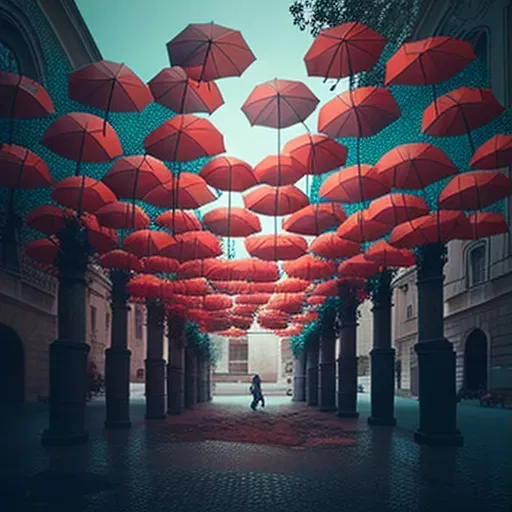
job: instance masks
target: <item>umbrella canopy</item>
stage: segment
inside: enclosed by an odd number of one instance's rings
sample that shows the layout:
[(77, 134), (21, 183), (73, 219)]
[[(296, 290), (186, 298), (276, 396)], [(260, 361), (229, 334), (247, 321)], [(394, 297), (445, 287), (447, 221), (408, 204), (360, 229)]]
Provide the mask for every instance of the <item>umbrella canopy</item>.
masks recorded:
[(307, 250), (307, 243), (305, 239), (299, 235), (287, 234), (275, 234), (271, 235), (253, 235), (245, 239), (244, 243), (247, 251), (252, 256), (265, 260), (271, 261), (288, 260), (294, 260), (305, 254)]
[(217, 208), (206, 213), (203, 217), (203, 222), (206, 228), (218, 235), (236, 237), (246, 237), (250, 235), (261, 231), (261, 224), (257, 215), (243, 208), (235, 207), (229, 208)]
[(275, 292), (278, 293), (288, 293), (303, 292), (311, 286), (311, 282), (303, 279), (293, 278), (286, 278), (276, 283)]
[(245, 330), (234, 327), (230, 327), (229, 329), (222, 331), (218, 331), (216, 335), (221, 336), (228, 338), (237, 338), (246, 337), (247, 335), (247, 331)]
[(339, 293), (339, 284), (337, 279), (332, 279), (320, 283), (316, 285), (312, 292), (314, 296), (337, 297)]
[(303, 326), (301, 325), (297, 325), (293, 324), (288, 327), (284, 329), (279, 329), (275, 331), (276, 335), (282, 338), (286, 338), (294, 336), (301, 334), (303, 330)]
[(348, 258), (361, 252), (361, 248), (359, 243), (340, 238), (336, 233), (329, 232), (318, 236), (311, 244), (310, 249), (312, 253), (322, 257), (335, 259), (344, 258)]
[(25, 256), (35, 262), (44, 265), (53, 265), (60, 251), (60, 245), (58, 239), (55, 237), (35, 240), (28, 242), (25, 248)]
[(380, 271), (380, 265), (373, 261), (367, 260), (364, 254), (359, 254), (340, 263), (337, 270), (338, 276), (342, 277), (343, 276), (351, 277), (355, 276), (362, 277), (368, 277)]
[(296, 293), (279, 293), (272, 295), (267, 304), (267, 309), (275, 310), (288, 313), (289, 314), (297, 314), (301, 312), (304, 304), (306, 300), (306, 294), (302, 292)]
[(118, 244), (118, 237), (116, 231), (113, 229), (106, 227), (100, 225), (95, 215), (86, 215), (81, 218), (84, 227), (87, 231), (87, 237), (90, 244), (95, 249), (98, 254), (104, 254), (117, 248)]
[(437, 147), (427, 143), (411, 143), (397, 146), (382, 156), (375, 166), (378, 177), (382, 182), (391, 187), (401, 189), (422, 189), (429, 185), (446, 177), (457, 174), (458, 169), (448, 156)]
[(512, 195), (512, 180), (499, 171), (473, 171), (460, 174), (454, 177), (445, 187), (439, 196), (438, 203), (440, 208), (451, 210), (480, 210), (506, 197)]
[(152, 273), (159, 274), (157, 273), (171, 274), (176, 273), (180, 267), (180, 263), (176, 259), (169, 258), (162, 256), (155, 255), (142, 258), (142, 262), (143, 271), (147, 273)]
[(261, 305), (265, 305), (271, 297), (271, 293), (253, 293), (251, 294), (240, 295), (235, 298), (236, 304), (244, 304)]
[(190, 78), (184, 69), (178, 66), (163, 68), (148, 84), (156, 102), (166, 107), (179, 114), (186, 114), (202, 112), (211, 114), (225, 103), (218, 87), (214, 82), (198, 82)]
[(255, 166), (254, 171), (257, 180), (261, 183), (265, 183), (274, 186), (290, 185), (294, 184), (305, 175), (305, 168), (299, 162), (288, 155), (283, 154), (271, 155), (266, 157), (259, 163)]
[(279, 271), (276, 263), (268, 261), (263, 261), (256, 258), (245, 258), (247, 259), (225, 261), (222, 266), (219, 265), (210, 269), (205, 276), (212, 281), (244, 281), (273, 283), (279, 279)]
[(242, 110), (252, 126), (257, 125), (280, 129), (285, 128), (304, 121), (315, 109), (320, 101), (309, 89), (304, 83), (296, 81), (275, 79), (256, 86), (242, 106)]
[(143, 271), (143, 266), (138, 258), (133, 254), (121, 249), (115, 249), (101, 255), (97, 262), (104, 268), (118, 270), (141, 272)]
[(236, 305), (230, 310), (231, 314), (239, 316), (246, 316), (246, 317), (254, 315), (260, 308), (260, 305), (256, 304), (239, 304), (237, 305)]
[(41, 144), (60, 156), (76, 162), (108, 162), (123, 153), (120, 141), (117, 134), (110, 124), (97, 116), (86, 113), (69, 113), (61, 116), (48, 127), (41, 140)]
[(48, 168), (44, 160), (32, 151), (24, 147), (13, 144), (2, 144), (0, 147), (0, 187), (28, 189), (43, 188), (51, 186), (53, 180)]
[[(258, 293), (272, 294), (275, 290), (275, 282), (255, 282), (247, 280), (242, 281), (216, 281), (212, 284), (217, 291), (234, 295), (244, 295)], [(250, 279), (249, 275), (248, 279)]]
[(226, 156), (220, 156), (212, 159), (201, 169), (200, 176), (210, 185), (216, 189), (226, 191), (234, 191), (241, 192), (258, 184), (258, 180), (254, 174), (252, 167), (246, 162), (234, 157)]
[(162, 213), (155, 219), (155, 223), (162, 227), (165, 227), (169, 229), (173, 229), (174, 234), (178, 234), (190, 231), (201, 231), (202, 227), (201, 223), (195, 213), (191, 211), (175, 210), (169, 210)]
[(30, 78), (22, 75), (0, 71), (0, 117), (7, 117), (15, 119), (27, 119), (44, 117), (55, 113), (54, 106), (51, 98), (47, 91), (41, 84)]
[(289, 217), (283, 221), (282, 226), (285, 231), (306, 235), (310, 235), (317, 236), (331, 228), (335, 227), (344, 221), (347, 217), (345, 212), (339, 204), (335, 203), (316, 203), (304, 207), (294, 213)]
[(374, 87), (368, 86), (345, 92), (337, 96), (321, 107), (318, 119), (318, 130), (334, 138), (349, 137), (368, 137), (374, 135), (400, 117), (400, 110), (398, 105), (388, 89), (380, 87)]
[(392, 193), (385, 196), (380, 197), (372, 201), (368, 209), (368, 217), (370, 221), (374, 221), (385, 224), (391, 227), (420, 216), (429, 214), (429, 209), (423, 198), (408, 194)]
[(153, 97), (147, 85), (128, 67), (124, 64), (105, 60), (101, 60), (87, 65), (68, 74), (68, 92), (69, 98), (83, 104), (93, 106), (108, 112), (141, 112), (147, 105), (153, 101)]
[(150, 224), (150, 220), (146, 213), (139, 206), (127, 203), (117, 201), (105, 205), (101, 207), (94, 212), (100, 224), (106, 227), (117, 229), (143, 229), (148, 228)]
[(386, 39), (365, 25), (355, 22), (347, 22), (331, 28), (323, 29), (316, 38), (304, 58), (309, 76), (340, 79), (364, 71), (370, 70), (377, 62), (386, 43)]
[(476, 150), (471, 159), (470, 166), (474, 169), (488, 169), (492, 170), (512, 165), (512, 135), (506, 134), (497, 134), (486, 142)]
[(299, 136), (287, 142), (283, 148), (283, 153), (287, 154), (295, 160), (305, 169), (307, 174), (316, 175), (321, 175), (345, 164), (347, 155), (347, 148), (327, 135), (323, 134), (312, 134), (308, 133)]
[(168, 181), (170, 176), (170, 170), (166, 167), (164, 163), (150, 155), (142, 155), (124, 156), (116, 160), (108, 172), (103, 176), (102, 181), (120, 198), (137, 199), (141, 199), (148, 193), (156, 187)]
[(442, 83), (456, 75), (476, 58), (472, 45), (468, 42), (445, 36), (434, 36), (419, 41), (407, 42), (401, 45), (397, 51), (386, 63), (385, 85), (429, 85)]
[(500, 105), (491, 90), (482, 88), (461, 87), (438, 98), (424, 110), (421, 131), (433, 136), (455, 136), (465, 134), (488, 123), (500, 115), (504, 111), (504, 107)]
[(63, 179), (54, 185), (52, 193), (52, 199), (64, 206), (80, 212), (84, 211), (94, 213), (100, 208), (106, 205), (117, 201), (115, 194), (102, 182), (86, 176), (72, 176)]
[(134, 254), (139, 257), (144, 257), (158, 255), (166, 248), (176, 244), (176, 243), (172, 236), (165, 232), (146, 229), (136, 231), (128, 235), (123, 241), (123, 249)]
[(338, 228), (336, 233), (340, 238), (360, 243), (376, 240), (384, 236), (390, 231), (391, 227), (390, 225), (386, 224), (370, 219), (368, 210), (359, 210), (348, 217)]
[(57, 234), (66, 227), (66, 222), (72, 215), (72, 214), (53, 205), (43, 205), (36, 208), (29, 213), (25, 221), (26, 225), (48, 235)]
[(318, 279), (324, 279), (330, 277), (335, 273), (336, 269), (335, 262), (323, 260), (316, 258), (311, 255), (305, 255), (293, 261), (285, 262), (283, 264), (283, 269), (288, 276), (303, 279), (308, 281), (312, 281)]
[(170, 60), (173, 66), (181, 66), (191, 78), (200, 81), (209, 81), (232, 76), (240, 76), (256, 59), (240, 32), (229, 28), (212, 23), (205, 24), (190, 24), (167, 44), (167, 48)]
[(314, 321), (318, 319), (318, 312), (308, 311), (307, 312), (300, 314), (294, 315), (291, 320), (295, 323), (306, 324)]
[(244, 204), (246, 208), (260, 214), (280, 216), (289, 214), (297, 211), (309, 204), (309, 199), (300, 189), (293, 185), (289, 185), (280, 187), (273, 187), (269, 185), (260, 185), (243, 196)]
[(175, 161), (190, 161), (201, 157), (214, 156), (225, 152), (223, 136), (208, 119), (203, 118), (190, 114), (180, 114), (163, 123), (144, 138), (144, 149), (150, 154), (162, 160)]
[(415, 260), (414, 253), (407, 249), (399, 249), (392, 246), (384, 240), (380, 240), (371, 246), (364, 254), (365, 259), (374, 262), (379, 265), (386, 268), (395, 267), (395, 268), (402, 267), (409, 267), (415, 265)]
[(390, 187), (381, 181), (375, 168), (367, 164), (359, 164), (342, 169), (329, 176), (321, 185), (319, 191), (319, 196), (323, 199), (336, 202), (353, 203), (369, 200), (383, 195), (389, 192)]
[(509, 233), (509, 227), (505, 218), (502, 214), (491, 212), (476, 212), (468, 216), (471, 229), (468, 238), (474, 240), (500, 234)]
[(161, 255), (176, 259), (182, 262), (189, 260), (208, 258), (213, 258), (222, 255), (222, 249), (219, 238), (207, 231), (191, 231), (179, 234), (174, 237), (175, 243), (166, 247), (162, 250)]
[(207, 258), (203, 259), (194, 259), (187, 261), (182, 262), (177, 272), (180, 278), (185, 279), (195, 278), (200, 277), (206, 277), (211, 270), (223, 266), (224, 262), (215, 258)]

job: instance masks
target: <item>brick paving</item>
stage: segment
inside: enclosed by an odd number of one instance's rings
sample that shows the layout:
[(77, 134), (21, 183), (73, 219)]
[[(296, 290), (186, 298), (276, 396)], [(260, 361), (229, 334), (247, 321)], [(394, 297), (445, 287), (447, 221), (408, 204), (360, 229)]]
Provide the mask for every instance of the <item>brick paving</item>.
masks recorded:
[(466, 440), (462, 449), (431, 449), (417, 446), (411, 439), (417, 423), (418, 403), (414, 400), (396, 398), (398, 425), (395, 429), (386, 427), (370, 428), (365, 424), (369, 413), (369, 396), (363, 393), (359, 398), (360, 420), (344, 420), (292, 402), (286, 397), (268, 397), (265, 409), (254, 412), (248, 408), (250, 397), (217, 396), (212, 403), (198, 405), (181, 416), (150, 422), (144, 421), (144, 401), (137, 397), (132, 402), (133, 429), (125, 431), (106, 431), (103, 427), (104, 401), (98, 400), (88, 404), (87, 419), (91, 440), (86, 446), (67, 448), (42, 448), (38, 436), (47, 423), (47, 410), (44, 404), (25, 405), (4, 410), (4, 420), (0, 425), (2, 444), (0, 478), (1, 511), (146, 511), (313, 511), (327, 509), (349, 511), (426, 511), (495, 512), (512, 511), (512, 410), (484, 409), (465, 404), (459, 405), (459, 423)]

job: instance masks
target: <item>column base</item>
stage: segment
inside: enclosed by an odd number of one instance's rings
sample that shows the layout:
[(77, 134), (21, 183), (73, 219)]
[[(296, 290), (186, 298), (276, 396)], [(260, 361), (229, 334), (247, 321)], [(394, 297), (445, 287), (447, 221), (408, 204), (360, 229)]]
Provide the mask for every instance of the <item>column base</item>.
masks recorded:
[(41, 437), (41, 442), (43, 446), (53, 447), (64, 446), (69, 446), (85, 444), (88, 442), (89, 436), (88, 432), (83, 432), (78, 434), (62, 435), (55, 435), (50, 432), (50, 430), (44, 430)]
[(131, 421), (112, 421), (106, 420), (104, 424), (105, 428), (110, 429), (126, 429), (131, 428), (132, 424)]
[(106, 415), (105, 428), (111, 429), (128, 428), (131, 426), (130, 417), (130, 365), (131, 351), (122, 347), (111, 347), (105, 350), (105, 367)]
[(428, 434), (418, 431), (414, 432), (414, 441), (418, 444), (423, 446), (442, 447), (462, 447), (464, 443), (463, 437), (461, 433), (457, 431), (451, 434)]
[(385, 418), (373, 417), (369, 417), (367, 421), (368, 425), (373, 426), (396, 426), (396, 418)]
[(359, 418), (359, 412), (351, 411), (337, 411), (335, 415), (341, 418), (352, 418), (356, 419)]
[(163, 420), (167, 418), (167, 416), (166, 414), (154, 415), (150, 415), (146, 414), (145, 416), (145, 420)]

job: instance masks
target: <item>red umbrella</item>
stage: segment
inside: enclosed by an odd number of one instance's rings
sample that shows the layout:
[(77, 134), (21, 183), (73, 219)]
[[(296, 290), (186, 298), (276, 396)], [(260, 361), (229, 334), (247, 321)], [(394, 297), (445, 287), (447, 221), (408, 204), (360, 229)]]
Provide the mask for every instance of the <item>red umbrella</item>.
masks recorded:
[(356, 22), (347, 22), (331, 28), (323, 29), (316, 38), (307, 53), (304, 59), (309, 76), (340, 79), (364, 71), (370, 70), (377, 62), (386, 43), (384, 38), (366, 26)]
[(306, 294), (302, 292), (296, 293), (280, 293), (272, 295), (267, 304), (267, 308), (272, 310), (276, 310), (287, 313), (292, 314), (297, 314), (301, 312), (304, 304), (306, 300)]
[(31, 211), (26, 218), (26, 225), (48, 235), (57, 234), (66, 227), (66, 220), (72, 216), (62, 209), (52, 205), (43, 205)]
[(446, 177), (457, 174), (458, 169), (448, 156), (440, 149), (430, 144), (424, 143), (412, 143), (397, 146), (382, 156), (375, 166), (379, 179), (391, 187), (401, 189), (422, 189), (429, 185)]
[(287, 142), (283, 148), (283, 153), (287, 154), (295, 160), (305, 169), (307, 174), (319, 175), (330, 171), (345, 164), (347, 155), (347, 148), (328, 136), (323, 134), (312, 134), (308, 133), (297, 137)]
[(253, 294), (240, 295), (235, 298), (236, 304), (252, 304), (263, 305), (267, 303), (271, 296), (271, 294), (267, 293), (251, 293)]
[(118, 237), (116, 231), (110, 228), (102, 226), (98, 223), (96, 216), (92, 215), (84, 215), (81, 220), (87, 232), (88, 240), (91, 246), (100, 254), (104, 254), (117, 248), (118, 244)]
[(309, 306), (315, 307), (316, 306), (320, 306), (325, 302), (326, 298), (326, 296), (315, 295), (311, 295), (308, 299), (307, 301)]
[(390, 245), (386, 241), (382, 240), (372, 245), (365, 253), (364, 256), (366, 260), (372, 261), (383, 267), (409, 267), (415, 265), (415, 258), (413, 253), (407, 249), (399, 249)]
[(222, 331), (218, 331), (216, 335), (221, 336), (228, 338), (235, 338), (246, 337), (247, 335), (247, 331), (234, 327), (230, 327), (229, 329)]
[(380, 270), (380, 265), (372, 261), (366, 259), (364, 254), (359, 254), (340, 263), (337, 270), (338, 275), (350, 277), (354, 276), (363, 277), (367, 277), (379, 272)]
[(257, 215), (243, 208), (234, 207), (232, 208), (217, 208), (206, 213), (203, 218), (203, 222), (206, 228), (218, 235), (236, 237), (246, 237), (250, 235), (261, 231), (261, 224)]
[(157, 231), (146, 229), (136, 231), (128, 235), (124, 240), (122, 245), (125, 250), (134, 254), (140, 257), (144, 257), (158, 255), (165, 249), (176, 244), (176, 242), (172, 236), (162, 231)]
[(29, 189), (38, 188), (43, 188), (51, 186), (53, 180), (46, 164), (42, 158), (30, 150), (21, 146), (12, 144), (4, 144), (0, 146), (0, 187)]
[(368, 137), (374, 135), (400, 117), (400, 110), (398, 105), (388, 89), (368, 86), (348, 91), (337, 96), (325, 104), (320, 110), (318, 121), (318, 130), (334, 138), (347, 137)]
[(343, 239), (355, 242), (362, 243), (376, 240), (386, 235), (390, 230), (391, 226), (369, 218), (369, 214), (368, 210), (359, 210), (348, 217), (338, 228), (336, 232), (337, 236)]
[(303, 292), (311, 286), (311, 282), (303, 279), (293, 278), (286, 278), (276, 283), (275, 292), (278, 293), (290, 293)]
[(168, 53), (172, 65), (183, 67), (190, 77), (199, 81), (209, 81), (232, 76), (240, 76), (256, 58), (248, 46), (240, 32), (212, 23), (206, 24), (190, 24), (167, 44)]
[(265, 183), (274, 186), (282, 186), (294, 184), (305, 175), (305, 168), (290, 156), (283, 154), (268, 156), (254, 167), (254, 172), (257, 180), (261, 183)]
[(264, 261), (253, 258), (246, 258), (248, 259), (225, 261), (221, 267), (220, 265), (209, 270), (206, 276), (208, 279), (216, 281), (224, 281), (228, 280), (233, 281), (242, 280), (254, 282), (268, 282), (273, 283), (279, 279), (279, 271), (276, 263), (268, 261)]
[(175, 243), (166, 247), (162, 250), (161, 255), (177, 259), (181, 262), (189, 260), (207, 258), (213, 258), (222, 255), (222, 248), (219, 239), (214, 235), (207, 231), (193, 231), (175, 235)]
[(206, 277), (210, 271), (210, 270), (215, 269), (218, 267), (222, 267), (226, 262), (215, 258), (208, 258), (204, 259), (194, 259), (187, 261), (181, 263), (179, 268), (177, 272), (180, 278), (185, 279), (195, 278), (200, 277)]
[(156, 102), (170, 109), (179, 114), (185, 114), (203, 112), (211, 114), (224, 103), (220, 90), (214, 82), (198, 82), (190, 78), (184, 69), (178, 66), (162, 69), (148, 84)]
[(246, 331), (250, 329), (253, 323), (253, 319), (252, 316), (247, 317), (243, 316), (231, 315), (231, 321), (234, 327), (237, 328), (242, 329)]
[(512, 135), (502, 134), (497, 134), (477, 149), (474, 153), (470, 162), (470, 166), (475, 169), (488, 169), (492, 170), (512, 165)]
[(170, 176), (170, 170), (166, 167), (164, 163), (150, 155), (136, 155), (132, 156), (124, 156), (118, 159), (101, 180), (120, 198), (141, 199), (148, 193), (156, 187), (168, 181)]
[(142, 259), (142, 264), (144, 272), (151, 273), (161, 273), (170, 274), (177, 273), (180, 267), (180, 263), (176, 259), (169, 258), (162, 256), (154, 255)]
[(406, 194), (392, 193), (385, 196), (380, 197), (372, 201), (368, 209), (368, 220), (375, 221), (387, 225), (391, 227), (420, 216), (429, 214), (429, 208), (423, 199), (417, 196)]
[(208, 119), (203, 118), (190, 114), (180, 114), (163, 123), (144, 138), (144, 148), (150, 154), (162, 160), (175, 161), (188, 161), (207, 156), (214, 156), (225, 151), (223, 136)]
[(283, 221), (282, 226), (285, 231), (306, 235), (310, 235), (317, 236), (322, 233), (344, 221), (347, 218), (345, 212), (341, 206), (335, 203), (316, 203), (304, 207), (294, 213), (289, 217)]
[(353, 256), (361, 252), (360, 244), (340, 238), (336, 233), (329, 232), (318, 236), (311, 244), (310, 248), (311, 252), (320, 256), (333, 259), (346, 258)]
[(243, 192), (259, 183), (254, 174), (252, 167), (247, 163), (234, 157), (226, 156), (218, 156), (209, 161), (201, 170), (200, 175), (207, 183), (218, 190)]
[(243, 295), (258, 293), (272, 294), (275, 290), (275, 282), (263, 282), (241, 281), (215, 281), (213, 284), (216, 290), (225, 293), (236, 295), (238, 294)]
[(323, 199), (327, 200), (348, 203), (354, 203), (369, 200), (383, 195), (389, 192), (390, 187), (382, 182), (379, 177), (375, 168), (367, 164), (357, 164), (343, 169), (329, 176), (322, 184), (319, 191), (319, 196)]
[(441, 83), (455, 76), (476, 58), (472, 45), (468, 42), (445, 36), (435, 36), (418, 41), (409, 42), (402, 44), (397, 51), (386, 63), (385, 85), (429, 85)]
[(234, 315), (239, 316), (246, 316), (246, 317), (254, 315), (260, 308), (261, 307), (257, 304), (238, 304), (233, 307), (230, 312)]
[(468, 239), (478, 239), (505, 233), (509, 233), (509, 227), (504, 216), (498, 213), (492, 212), (476, 212), (468, 216), (471, 229)]
[(294, 277), (310, 281), (331, 277), (336, 272), (336, 265), (331, 261), (322, 260), (309, 255), (305, 255), (293, 261), (285, 262), (283, 264), (283, 269), (290, 277)]
[(318, 313), (311, 311), (309, 311), (304, 313), (295, 315), (292, 319), (294, 323), (297, 323), (304, 324), (312, 322), (318, 319)]
[(115, 249), (101, 255), (98, 262), (102, 267), (110, 269), (117, 269), (129, 271), (141, 272), (143, 271), (143, 267), (139, 259), (135, 255), (120, 249)]
[(197, 216), (194, 212), (189, 211), (175, 210), (174, 213), (171, 209), (162, 213), (155, 219), (156, 224), (163, 227), (166, 227), (172, 230), (174, 222), (174, 233), (177, 234), (183, 233), (187, 231), (198, 231), (202, 230), (202, 226)]
[(40, 239), (28, 242), (25, 248), (25, 256), (35, 262), (44, 265), (53, 265), (60, 251), (60, 245), (58, 240), (55, 236), (50, 238)]
[(270, 127), (279, 129), (288, 127), (304, 121), (315, 109), (320, 101), (309, 89), (305, 84), (297, 81), (275, 79), (256, 86), (242, 106), (242, 110), (249, 120), (252, 126), (257, 125)]
[(222, 294), (210, 294), (202, 297), (201, 302), (201, 306), (204, 310), (209, 311), (219, 311), (231, 308), (233, 304), (232, 298), (230, 296)]
[(308, 197), (299, 189), (295, 185), (290, 185), (279, 187), (274, 187), (267, 185), (260, 185), (243, 196), (244, 204), (246, 208), (260, 214), (281, 216), (292, 213), (308, 205), (309, 201)]
[(293, 324), (288, 327), (284, 329), (279, 329), (275, 331), (276, 335), (282, 338), (285, 338), (295, 336), (301, 334), (303, 330), (303, 326), (301, 325), (293, 325)]
[(100, 118), (94, 115), (85, 113), (70, 113), (61, 116), (49, 126), (40, 142), (49, 149), (60, 156), (78, 162), (108, 162), (123, 153), (120, 141), (117, 134), (110, 124), (106, 123)]
[(212, 292), (212, 289), (208, 282), (203, 278), (194, 278), (190, 279), (171, 281), (168, 282), (168, 288), (170, 293), (177, 294), (175, 293), (182, 294), (193, 296), (203, 296), (208, 294)]
[(339, 293), (339, 284), (337, 279), (332, 279), (327, 281), (322, 282), (316, 285), (313, 291), (313, 295), (319, 296), (330, 297), (337, 297)]
[(59, 181), (54, 187), (52, 193), (52, 199), (64, 206), (80, 212), (84, 211), (93, 213), (103, 206), (117, 201), (115, 194), (102, 182), (86, 176), (72, 176)]
[(104, 226), (116, 229), (143, 229), (148, 228), (150, 224), (150, 220), (146, 213), (139, 206), (117, 201), (105, 205), (101, 207), (94, 212), (100, 224)]
[(275, 261), (282, 260), (293, 260), (305, 254), (307, 250), (307, 243), (305, 239), (298, 235), (288, 234), (272, 235), (253, 235), (245, 239), (244, 243), (247, 251), (252, 256), (265, 260)]
[(512, 195), (512, 180), (499, 171), (473, 171), (460, 174), (454, 177), (445, 187), (439, 196), (438, 203), (440, 208), (451, 210), (480, 210), (508, 196)]

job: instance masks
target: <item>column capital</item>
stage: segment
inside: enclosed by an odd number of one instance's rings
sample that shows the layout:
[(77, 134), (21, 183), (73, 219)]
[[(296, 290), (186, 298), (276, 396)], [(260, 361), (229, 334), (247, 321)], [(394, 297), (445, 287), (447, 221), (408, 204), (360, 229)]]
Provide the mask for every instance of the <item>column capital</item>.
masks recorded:
[(417, 265), (417, 273), (418, 279), (417, 283), (425, 282), (433, 280), (444, 280), (443, 268), (447, 261), (447, 248), (445, 244), (439, 243), (435, 243), (431, 244), (427, 244), (418, 248), (416, 257)]

